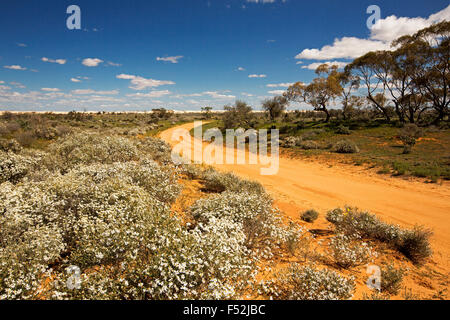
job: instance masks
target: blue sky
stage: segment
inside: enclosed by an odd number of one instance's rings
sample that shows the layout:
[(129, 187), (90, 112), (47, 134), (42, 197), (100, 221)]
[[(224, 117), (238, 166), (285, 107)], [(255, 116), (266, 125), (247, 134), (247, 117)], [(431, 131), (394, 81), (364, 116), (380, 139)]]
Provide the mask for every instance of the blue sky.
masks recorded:
[[(219, 109), (237, 99), (245, 100), (258, 109), (263, 99), (280, 93), (291, 83), (298, 81), (309, 82), (314, 76), (314, 66), (326, 61), (343, 66), (353, 58), (372, 50), (389, 48), (390, 41), (401, 35), (414, 32), (435, 22), (450, 18), (449, 1), (379, 1), (349, 0), (345, 1), (323, 0), (308, 1), (296, 0), (170, 0), (163, 1), (139, 0), (42, 1), (2, 0), (0, 4), (0, 110), (19, 110), (52, 111), (87, 110), (91, 111), (144, 110), (160, 107), (177, 110), (197, 110), (206, 105)], [(66, 26), (67, 6), (77, 4), (81, 9), (81, 30), (68, 30)], [(366, 22), (370, 15), (365, 12), (369, 5), (378, 5), (382, 11), (377, 30), (367, 28)]]

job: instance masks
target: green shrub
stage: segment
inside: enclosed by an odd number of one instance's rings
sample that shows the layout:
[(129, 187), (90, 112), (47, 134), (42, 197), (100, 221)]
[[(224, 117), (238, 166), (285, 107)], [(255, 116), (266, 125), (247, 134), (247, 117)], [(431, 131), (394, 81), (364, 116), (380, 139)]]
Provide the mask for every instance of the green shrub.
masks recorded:
[(319, 213), (315, 210), (311, 209), (306, 211), (301, 214), (301, 219), (304, 221), (312, 223), (313, 222), (319, 217)]
[(382, 292), (387, 292), (394, 295), (398, 294), (401, 288), (401, 284), (403, 280), (403, 272), (400, 268), (400, 270), (395, 269), (395, 268), (392, 264), (381, 270), (381, 288)]
[(303, 149), (306, 150), (312, 150), (319, 149), (319, 145), (314, 141), (309, 140), (301, 142), (299, 146)]
[(243, 192), (261, 194), (265, 193), (263, 186), (259, 182), (246, 180), (242, 179), (231, 173), (222, 173), (210, 168), (204, 171), (202, 175), (202, 179), (204, 180), (204, 187), (205, 191), (219, 193), (226, 191), (239, 192)]
[(377, 219), (376, 216), (366, 212), (362, 212), (355, 208), (348, 207), (344, 210), (339, 208), (328, 212), (326, 219), (335, 225), (337, 232), (352, 236), (358, 236), (367, 239), (372, 239), (387, 243), (391, 245), (398, 251), (402, 253), (413, 262), (418, 264), (431, 255), (432, 251), (429, 243), (429, 239), (433, 232), (424, 229), (420, 227), (416, 227), (412, 230), (406, 230), (402, 229), (398, 226), (385, 223)]
[(360, 150), (357, 145), (353, 142), (349, 140), (341, 140), (334, 144), (333, 149), (334, 152), (339, 153), (349, 154), (352, 153), (358, 153), (361, 151)]
[(399, 137), (401, 141), (402, 141), (404, 145), (404, 149), (403, 154), (407, 154), (411, 153), (413, 147), (416, 143), (416, 139), (417, 139), (423, 135), (423, 131), (417, 125), (413, 124), (406, 124), (400, 131)]
[(346, 135), (350, 135), (351, 133), (351, 132), (349, 128), (342, 125), (341, 124), (338, 128), (337, 126), (336, 132), (335, 130), (336, 134)]

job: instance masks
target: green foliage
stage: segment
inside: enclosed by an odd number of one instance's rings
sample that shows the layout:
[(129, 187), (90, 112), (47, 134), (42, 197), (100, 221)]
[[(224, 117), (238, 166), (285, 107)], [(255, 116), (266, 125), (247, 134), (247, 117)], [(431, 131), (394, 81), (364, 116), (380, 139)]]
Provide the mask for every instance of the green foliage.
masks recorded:
[(399, 293), (403, 279), (404, 272), (400, 269), (396, 269), (393, 265), (389, 265), (386, 267), (381, 269), (381, 288), (382, 292), (387, 292), (387, 293), (395, 295)]
[(361, 151), (360, 150), (357, 145), (353, 142), (349, 140), (341, 140), (334, 144), (333, 149), (334, 152), (347, 154), (354, 153), (358, 153)]
[(337, 209), (328, 212), (326, 219), (335, 225), (337, 232), (350, 236), (357, 236), (366, 239), (371, 239), (376, 240), (390, 244), (398, 251), (402, 253), (413, 262), (419, 264), (421, 263), (432, 254), (429, 239), (432, 234), (429, 230), (426, 230), (421, 227), (416, 227), (412, 230), (402, 229), (398, 226), (385, 223), (377, 219), (375, 215), (352, 208), (347, 207), (345, 210)]

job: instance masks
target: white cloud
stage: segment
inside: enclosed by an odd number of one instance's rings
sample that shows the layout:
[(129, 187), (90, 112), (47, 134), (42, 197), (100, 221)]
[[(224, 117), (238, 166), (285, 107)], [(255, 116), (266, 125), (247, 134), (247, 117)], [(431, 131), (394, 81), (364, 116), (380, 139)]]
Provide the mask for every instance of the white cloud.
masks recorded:
[[(260, 3), (264, 4), (269, 3), (273, 3), (276, 1), (274, 0), (247, 0), (247, 2), (252, 3)], [(285, 2), (285, 0), (281, 1), (284, 2)]]
[(58, 92), (61, 90), (57, 88), (41, 88), (42, 91), (49, 92)]
[(302, 69), (316, 70), (317, 68), (318, 67), (323, 64), (327, 64), (330, 66), (335, 65), (340, 69), (345, 67), (348, 63), (344, 62), (334, 61), (328, 61), (324, 62), (320, 62), (312, 63), (308, 65), (302, 66)]
[(26, 70), (28, 69), (19, 65), (10, 65), (8, 66), (4, 66), (4, 68), (14, 70), (19, 70), (24, 71), (22, 70)]
[(448, 7), (434, 14), (430, 15), (427, 19), (419, 17), (413, 18), (390, 16), (384, 19), (380, 19), (371, 29), (371, 39), (384, 41), (386, 42), (390, 42), (402, 36), (414, 33), (435, 23), (445, 20), (450, 20), (450, 4)]
[(242, 67), (238, 67), (237, 70), (238, 71), (245, 71), (246, 69)]
[(346, 59), (353, 59), (361, 56), (370, 51), (385, 50), (390, 49), (390, 44), (380, 41), (375, 41), (366, 39), (362, 39), (354, 37), (344, 37), (340, 39), (336, 39), (332, 45), (327, 45), (319, 49), (305, 49), (294, 58), (298, 59), (317, 60), (337, 59), (341, 58)]
[(148, 93), (143, 93), (129, 94), (126, 96), (131, 97), (135, 97), (140, 98), (138, 97), (147, 98), (157, 98), (171, 94), (172, 93), (168, 90), (162, 90), (160, 91), (151, 91)]
[(274, 90), (272, 91), (268, 91), (269, 94), (276, 95), (281, 95), (287, 91), (283, 90)]
[(228, 95), (222, 94), (216, 91), (205, 91), (207, 92), (203, 92), (202, 95), (207, 95), (215, 99), (234, 99), (237, 98), (233, 95)]
[(156, 60), (159, 61), (170, 62), (174, 64), (176, 64), (180, 61), (177, 61), (181, 59), (185, 56), (181, 56), (181, 55), (179, 56), (162, 57), (157, 57)]
[(366, 39), (351, 37), (336, 38), (332, 45), (326, 45), (319, 49), (315, 48), (311, 49), (305, 49), (294, 58), (298, 59), (319, 60), (346, 59), (354, 59), (363, 55), (370, 51), (383, 50), (387, 50), (391, 49), (390, 45), (392, 41), (403, 35), (412, 34), (419, 30), (429, 26), (434, 23), (445, 20), (450, 20), (450, 6), (436, 13), (431, 15), (426, 19), (418, 17), (414, 18), (390, 16), (379, 20), (371, 29), (371, 33), (370, 38)]
[(40, 60), (44, 62), (54, 63), (58, 64), (63, 65), (68, 61), (64, 59), (50, 59), (46, 57), (44, 57)]
[(123, 74), (121, 74), (116, 76), (117, 79), (131, 80), (131, 83), (130, 88), (136, 90), (143, 90), (147, 88), (157, 87), (165, 85), (173, 85), (176, 83), (172, 81), (155, 80), (153, 79), (147, 79), (139, 76)]
[(27, 87), (26, 86), (19, 82), (12, 81), (14, 82), (10, 82), (9, 84), (17, 88), (23, 89)]
[(281, 83), (277, 84), (267, 84), (267, 87), (272, 88), (285, 87), (287, 88), (293, 85), (295, 83)]
[(244, 92), (240, 94), (243, 96), (249, 97), (253, 97), (254, 95), (253, 94), (249, 94), (249, 93)]
[(96, 67), (101, 63), (103, 63), (103, 60), (96, 58), (87, 58), (82, 61), (82, 63), (83, 65), (89, 67)]
[(71, 78), (70, 80), (73, 82), (78, 83), (82, 81), (76, 78)]
[(4, 81), (0, 81), (0, 84), (4, 84), (5, 82)]
[(110, 66), (118, 67), (122, 66), (122, 64), (116, 63), (109, 61), (108, 60), (107, 65)]
[(252, 74), (247, 77), (251, 78), (264, 78), (268, 77), (264, 74)]
[(17, 46), (22, 47), (27, 47), (27, 44), (21, 43), (17, 43)]
[(73, 90), (72, 93), (76, 95), (87, 95), (91, 94), (104, 95), (115, 95), (119, 93), (118, 90), (104, 91), (97, 91), (90, 89), (79, 89), (77, 90)]

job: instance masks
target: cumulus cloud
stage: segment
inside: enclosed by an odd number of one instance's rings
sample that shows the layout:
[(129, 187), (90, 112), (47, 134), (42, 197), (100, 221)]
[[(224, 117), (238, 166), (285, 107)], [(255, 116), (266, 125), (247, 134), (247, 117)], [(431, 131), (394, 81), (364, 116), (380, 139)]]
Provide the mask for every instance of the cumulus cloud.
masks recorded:
[(42, 91), (49, 92), (58, 92), (61, 90), (57, 88), (41, 88)]
[(202, 95), (207, 95), (215, 99), (234, 99), (237, 98), (233, 95), (228, 95), (220, 93), (216, 91), (205, 91), (207, 92), (203, 92)]
[(143, 90), (147, 88), (150, 88), (157, 87), (165, 85), (173, 85), (176, 83), (172, 81), (155, 80), (153, 79), (148, 79), (138, 76), (125, 74), (121, 74), (116, 76), (117, 79), (130, 80), (131, 80), (131, 83), (130, 88), (136, 90)]
[(4, 66), (4, 68), (12, 70), (19, 70), (23, 71), (28, 69), (19, 65), (8, 65), (10, 66), (6, 65), (8, 66)]
[(168, 90), (163, 90), (159, 91), (155, 90), (156, 91), (151, 91), (147, 93), (141, 93), (129, 94), (126, 96), (130, 97), (132, 97), (141, 98), (139, 97), (146, 98), (157, 98), (165, 96), (170, 94), (172, 93)]
[(170, 62), (174, 64), (176, 64), (180, 61), (177, 61), (181, 59), (185, 56), (181, 56), (181, 55), (179, 56), (162, 57), (157, 57), (156, 60), (159, 61)]
[(431, 24), (445, 20), (450, 20), (450, 6), (436, 13), (431, 15), (427, 18), (419, 18), (397, 17), (394, 15), (379, 20), (371, 29), (370, 38), (366, 39), (351, 37), (336, 38), (332, 45), (326, 45), (319, 49), (315, 48), (311, 49), (305, 49), (296, 56), (295, 59), (320, 60), (343, 59), (354, 59), (365, 54), (370, 51), (383, 50), (387, 50), (391, 49), (390, 45), (392, 41), (403, 35), (412, 34), (423, 28), (430, 26)]
[(77, 90), (73, 90), (72, 93), (76, 95), (88, 95), (92, 94), (101, 95), (115, 95), (119, 93), (118, 90), (104, 91), (97, 91), (90, 89), (79, 89)]
[(70, 80), (73, 82), (78, 83), (82, 81), (76, 78), (71, 78)]
[(278, 84), (267, 84), (267, 87), (272, 88), (276, 88), (283, 87), (287, 88), (293, 85), (295, 83), (280, 83)]
[(87, 58), (82, 61), (82, 63), (83, 65), (89, 67), (96, 67), (101, 63), (103, 63), (103, 60), (96, 58)]
[(238, 67), (237, 70), (238, 71), (245, 71), (246, 69), (242, 67)]
[(119, 67), (123, 65), (118, 63), (117, 63), (109, 61), (108, 60), (107, 65), (110, 66)]
[(272, 91), (268, 91), (269, 94), (276, 95), (281, 95), (286, 92), (283, 90), (274, 90)]
[(347, 62), (333, 61), (327, 61), (323, 62), (320, 62), (312, 63), (308, 65), (302, 66), (302, 69), (316, 70), (317, 68), (318, 67), (323, 64), (329, 64), (327, 65), (332, 66), (334, 65), (338, 67), (340, 69), (344, 68), (348, 63)]
[(68, 61), (64, 59), (50, 59), (46, 57), (43, 57), (42, 59), (41, 57), (41, 61), (45, 62), (54, 63), (58, 64), (63, 65)]
[(268, 76), (264, 74), (251, 74), (247, 77), (252, 78), (265, 78)]

